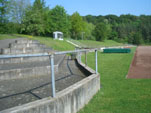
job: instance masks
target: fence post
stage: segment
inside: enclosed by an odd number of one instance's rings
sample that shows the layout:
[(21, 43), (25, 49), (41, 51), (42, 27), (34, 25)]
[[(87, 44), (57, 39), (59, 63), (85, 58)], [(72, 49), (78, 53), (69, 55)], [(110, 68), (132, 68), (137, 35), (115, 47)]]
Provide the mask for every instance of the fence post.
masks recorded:
[(81, 64), (81, 52), (79, 52), (79, 61)]
[(85, 66), (87, 66), (87, 52), (85, 50)]
[(96, 69), (96, 75), (98, 73), (98, 69), (97, 56), (97, 50), (95, 50), (95, 63), (96, 67), (95, 65)]
[(54, 55), (52, 53), (51, 58), (51, 75), (52, 89), (52, 97), (55, 97), (55, 81), (54, 68)]

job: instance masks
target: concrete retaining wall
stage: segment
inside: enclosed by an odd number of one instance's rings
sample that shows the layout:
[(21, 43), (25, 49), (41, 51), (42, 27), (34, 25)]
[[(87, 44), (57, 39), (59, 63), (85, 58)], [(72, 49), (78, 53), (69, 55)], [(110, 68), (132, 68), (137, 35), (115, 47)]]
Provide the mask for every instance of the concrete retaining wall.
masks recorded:
[[(88, 103), (91, 98), (100, 90), (100, 78), (99, 74), (91, 74), (91, 75), (84, 79), (69, 87), (63, 90), (58, 93), (57, 93), (55, 98), (51, 98), (51, 97), (46, 98), (33, 102), (20, 106), (9, 109), (0, 112), (3, 113), (75, 113), (81, 109), (84, 105)], [(95, 71), (88, 67), (84, 68), (89, 71), (91, 73), (95, 73)], [(83, 67), (85, 65), (81, 64), (79, 64)]]

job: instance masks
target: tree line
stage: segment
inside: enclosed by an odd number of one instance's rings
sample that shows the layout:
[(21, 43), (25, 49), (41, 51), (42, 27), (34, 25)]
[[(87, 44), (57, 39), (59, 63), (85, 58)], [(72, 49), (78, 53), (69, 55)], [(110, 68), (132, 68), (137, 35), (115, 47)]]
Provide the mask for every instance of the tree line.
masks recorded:
[(16, 33), (33, 35), (40, 36), (51, 36), (51, 38), (54, 31), (59, 31), (63, 32), (65, 37), (70, 37), (74, 39), (81, 39), (85, 40), (85, 39), (101, 41), (108, 39), (126, 43), (138, 44), (147, 43), (151, 43), (151, 15), (139, 15), (141, 16), (129, 15), (131, 14), (117, 16), (115, 15), (97, 16), (89, 15), (85, 16), (81, 16), (78, 12), (73, 13), (72, 15), (68, 15), (64, 7), (58, 5), (51, 9), (47, 7), (44, 0), (35, 0), (33, 4), (30, 3), (30, 0), (0, 0), (0, 32), (1, 34), (6, 33)]

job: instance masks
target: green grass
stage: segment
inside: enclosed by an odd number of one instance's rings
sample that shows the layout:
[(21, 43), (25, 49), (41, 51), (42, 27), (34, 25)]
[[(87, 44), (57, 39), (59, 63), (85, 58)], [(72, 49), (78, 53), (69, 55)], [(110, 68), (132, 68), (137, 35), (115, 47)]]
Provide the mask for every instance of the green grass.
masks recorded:
[(16, 36), (9, 34), (11, 35), (7, 34), (0, 34), (0, 40), (8, 39), (12, 39), (17, 37)]
[(31, 40), (37, 40), (46, 45), (53, 48), (55, 50), (62, 51), (73, 50), (76, 48), (74, 46), (68, 43), (64, 40), (65, 41), (54, 40), (50, 37), (40, 37), (36, 36), (24, 35), (16, 34), (10, 35), (4, 34), (0, 34), (0, 40), (6, 39), (19, 38), (19, 37), (22, 38), (27, 38)]
[[(101, 84), (102, 88), (101, 89), (94, 97), (79, 113), (151, 113), (151, 79), (126, 79), (126, 76), (128, 72), (130, 64), (134, 54), (135, 48), (133, 48), (131, 53), (129, 54), (110, 54), (98, 53), (98, 69), (101, 76)], [(88, 53), (88, 65), (94, 69), (95, 69), (95, 58), (94, 54), (90, 53), (89, 55)], [(84, 56), (82, 59), (84, 60)]]
[(94, 47), (98, 47), (107, 46), (105, 47), (110, 46), (120, 46), (124, 45), (124, 44), (116, 42), (117, 41), (110, 40), (106, 40), (102, 42), (98, 41), (88, 40), (78, 40), (79, 43), (80, 41), (80, 43), (85, 45), (86, 46), (96, 48)]
[[(74, 46), (70, 44), (65, 41), (66, 39), (64, 41), (54, 40), (50, 37), (42, 37), (34, 36), (19, 34), (0, 34), (0, 40), (7, 39), (18, 38), (22, 37), (23, 38), (27, 38), (33, 40), (38, 40), (42, 43), (47, 45), (48, 46), (52, 47), (53, 49), (61, 51), (74, 50), (75, 48)], [(103, 42), (96, 41), (90, 40), (70, 40), (74, 42), (74, 43), (78, 43), (76, 44), (83, 46), (81, 45), (85, 45), (87, 47), (93, 47), (91, 48), (106, 46), (119, 46), (124, 45), (124, 44), (116, 42), (117, 41), (110, 40), (106, 40)]]
[(38, 40), (42, 43), (53, 48), (54, 50), (65, 51), (70, 50), (74, 50), (75, 48), (75, 47), (64, 40), (65, 41), (53, 40), (52, 38), (44, 37), (35, 37), (31, 38), (34, 40)]

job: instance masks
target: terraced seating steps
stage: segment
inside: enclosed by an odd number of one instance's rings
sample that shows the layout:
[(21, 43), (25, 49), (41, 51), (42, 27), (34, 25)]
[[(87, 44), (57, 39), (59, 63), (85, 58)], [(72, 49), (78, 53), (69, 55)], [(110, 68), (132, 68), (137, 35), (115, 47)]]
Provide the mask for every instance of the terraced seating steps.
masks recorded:
[[(6, 58), (0, 59), (0, 80), (12, 79), (17, 78), (22, 78), (32, 76), (39, 76), (50, 75), (51, 71), (50, 62), (50, 58), (47, 56), (43, 56), (39, 57), (34, 57), (16, 58)], [(50, 52), (55, 51), (51, 49), (53, 48), (49, 48), (42, 44), (36, 40), (21, 39), (17, 39), (14, 41), (13, 39), (13, 42), (8, 44), (7, 48), (1, 48), (1, 53), (2, 55), (19, 54), (32, 54), (39, 53)], [(54, 62), (55, 72), (59, 71), (58, 70), (58, 67), (60, 63), (61, 63), (65, 56), (66, 55), (57, 55), (56, 57), (55, 55)]]
[(13, 43), (10, 43), (8, 48), (2, 48), (1, 50), (1, 54), (23, 54), (38, 53), (48, 52), (52, 51), (52, 48), (49, 48), (42, 44), (36, 40), (21, 39), (23, 40), (19, 39), (21, 40), (17, 40)]

